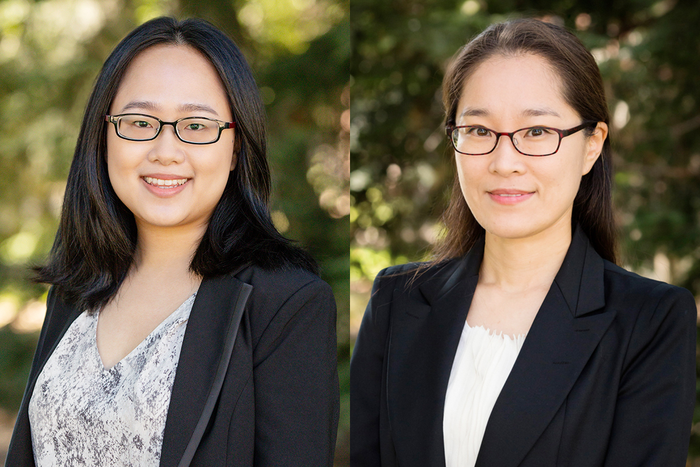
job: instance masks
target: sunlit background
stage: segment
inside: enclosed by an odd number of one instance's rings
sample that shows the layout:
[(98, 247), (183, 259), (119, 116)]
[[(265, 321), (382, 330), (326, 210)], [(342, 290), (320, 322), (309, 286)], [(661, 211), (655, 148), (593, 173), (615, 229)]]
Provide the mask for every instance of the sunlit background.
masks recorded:
[[(53, 239), (68, 169), (87, 97), (100, 66), (116, 43), (136, 25), (161, 14), (204, 17), (228, 33), (239, 44), (254, 69), (269, 116), (270, 157), (274, 175), (273, 221), (285, 234), (304, 243), (322, 263), (324, 277), (334, 288), (340, 313), (338, 330), (341, 383), (343, 398), (337, 465), (348, 465), (348, 352), (362, 316), (373, 278), (382, 267), (424, 258), (441, 231), (439, 219), (453, 176), (445, 143), (439, 88), (447, 61), (460, 45), (493, 22), (520, 16), (538, 16), (570, 27), (593, 52), (604, 76), (611, 113), (616, 172), (616, 214), (621, 231), (623, 265), (645, 275), (681, 285), (700, 297), (700, 71), (700, 9), (691, 2), (664, 0), (584, 3), (561, 0), (396, 0), (383, 2), (375, 0), (1, 0), (0, 5), (0, 329), (0, 463), (4, 454), (45, 309), (45, 287), (27, 282), (27, 265), (43, 261)], [(697, 424), (692, 436), (689, 465), (700, 465), (700, 434)], [(352, 153), (352, 174), (349, 180), (349, 147)], [(348, 322), (349, 294), (353, 319)]]
[[(351, 270), (351, 341), (356, 336), (376, 273), (387, 266), (426, 259), (443, 229), (439, 218), (448, 200), (454, 174), (444, 129), (440, 84), (449, 58), (466, 42), (494, 22), (526, 16), (536, 17), (568, 27), (591, 49), (604, 78), (610, 111), (615, 170), (615, 213), (620, 230), (622, 265), (643, 275), (686, 287), (700, 298), (700, 72), (700, 37), (697, 33), (700, 11), (696, 3), (671, 0), (640, 0), (633, 2), (578, 2), (563, 0), (403, 0), (399, 1), (351, 0), (351, 31), (353, 50), (351, 62), (352, 101), (351, 108)], [(700, 412), (696, 412), (688, 464), (700, 466)]]
[(0, 464), (4, 462), (15, 414), (21, 398), (45, 309), (46, 287), (28, 282), (28, 266), (42, 262), (50, 248), (60, 213), (66, 178), (86, 102), (97, 73), (116, 43), (137, 25), (160, 15), (203, 17), (215, 24), (238, 43), (252, 66), (269, 116), (269, 151), (274, 183), (273, 219), (277, 227), (288, 236), (307, 246), (322, 265), (322, 276), (334, 289), (339, 311), (338, 330), (342, 407), (336, 466), (348, 466), (348, 354), (348, 254), (350, 94), (348, 76), (350, 52), (347, 0), (50, 0), (4, 0), (0, 2), (0, 221)]

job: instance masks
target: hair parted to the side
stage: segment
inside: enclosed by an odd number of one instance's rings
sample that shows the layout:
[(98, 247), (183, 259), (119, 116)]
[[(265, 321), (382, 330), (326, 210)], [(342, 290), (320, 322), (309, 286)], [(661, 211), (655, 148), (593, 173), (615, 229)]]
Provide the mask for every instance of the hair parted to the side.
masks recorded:
[[(527, 54), (534, 54), (547, 60), (562, 82), (563, 98), (580, 116), (583, 121), (610, 122), (602, 78), (594, 58), (576, 36), (564, 28), (534, 19), (519, 19), (492, 25), (458, 51), (451, 61), (443, 81), (443, 101), (446, 113), (446, 125), (455, 125), (457, 106), (466, 81), (484, 61), (496, 55), (509, 56)], [(601, 154), (588, 174), (583, 177), (573, 205), (572, 224), (581, 226), (597, 252), (605, 259), (616, 263), (617, 240), (612, 205), (612, 156), (609, 136), (605, 141)], [(436, 262), (464, 255), (485, 232), (479, 224), (468, 207), (461, 190), (458, 179), (455, 175), (450, 202), (443, 215), (446, 233), (434, 250), (434, 257)], [(587, 129), (586, 133), (589, 137), (594, 129)]]
[(149, 47), (162, 44), (191, 46), (209, 60), (217, 71), (228, 96), (235, 126), (237, 163), (229, 178), (221, 198), (215, 209), (190, 265), (192, 271), (204, 277), (211, 277), (232, 272), (245, 265), (254, 264), (267, 269), (295, 267), (317, 272), (317, 265), (308, 253), (294, 245), (277, 231), (272, 222), (269, 211), (271, 182), (266, 153), (265, 111), (252, 73), (244, 57), (232, 40), (208, 22), (198, 19), (177, 20), (173, 18), (161, 17), (145, 23), (134, 30), (119, 43), (106, 61), (97, 78), (86, 108), (69, 174), (59, 227), (46, 265), (35, 269), (37, 281), (53, 284), (60, 295), (80, 309), (95, 311), (108, 302), (118, 290), (133, 262), (137, 237), (135, 217), (118, 198), (110, 183), (106, 161), (106, 132), (109, 126), (104, 120), (126, 70), (137, 55)]

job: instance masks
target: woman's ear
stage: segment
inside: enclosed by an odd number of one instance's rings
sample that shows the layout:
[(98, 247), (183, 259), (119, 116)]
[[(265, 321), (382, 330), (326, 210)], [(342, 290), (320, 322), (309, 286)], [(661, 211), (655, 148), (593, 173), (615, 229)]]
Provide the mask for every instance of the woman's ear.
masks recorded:
[(608, 134), (608, 127), (606, 123), (602, 122), (598, 122), (593, 134), (588, 137), (587, 144), (587, 148), (584, 162), (582, 175), (586, 175), (590, 171), (602, 152), (603, 146)]

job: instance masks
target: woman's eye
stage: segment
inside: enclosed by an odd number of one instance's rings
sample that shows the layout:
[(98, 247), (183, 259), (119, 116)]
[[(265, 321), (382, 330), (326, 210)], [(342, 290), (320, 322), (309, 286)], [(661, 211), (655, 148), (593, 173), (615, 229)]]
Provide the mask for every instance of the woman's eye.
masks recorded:
[(133, 125), (137, 127), (138, 128), (147, 128), (151, 126), (149, 122), (141, 120), (138, 120), (133, 122)]
[(491, 134), (490, 130), (486, 128), (480, 127), (472, 127), (467, 129), (467, 134), (471, 136), (484, 137), (489, 137)]
[(539, 137), (544, 136), (551, 133), (546, 129), (541, 127), (534, 127), (529, 129), (525, 134), (529, 137)]
[(203, 124), (201, 123), (189, 123), (185, 128), (186, 130), (199, 131), (203, 130), (207, 127)]

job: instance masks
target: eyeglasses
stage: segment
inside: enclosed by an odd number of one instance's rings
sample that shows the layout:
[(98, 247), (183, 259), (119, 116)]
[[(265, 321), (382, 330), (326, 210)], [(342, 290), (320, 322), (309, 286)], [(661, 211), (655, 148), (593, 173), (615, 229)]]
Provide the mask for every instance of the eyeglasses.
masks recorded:
[(448, 125), (445, 132), (452, 142), (454, 149), (461, 154), (476, 156), (489, 154), (494, 151), (501, 136), (506, 136), (510, 138), (515, 149), (520, 153), (527, 156), (548, 156), (557, 153), (563, 138), (571, 135), (585, 128), (590, 128), (598, 123), (593, 121), (587, 121), (578, 126), (565, 130), (548, 127), (538, 126), (523, 128), (510, 133), (504, 132), (497, 132), (482, 126), (458, 126)]
[(164, 125), (172, 125), (179, 140), (186, 143), (202, 145), (214, 143), (218, 141), (223, 130), (235, 128), (235, 122), (228, 122), (202, 117), (188, 117), (179, 119), (173, 122), (166, 122), (152, 116), (141, 114), (123, 114), (119, 115), (106, 115), (104, 120), (114, 124), (117, 135), (125, 140), (136, 141), (149, 141), (155, 139), (161, 131)]

